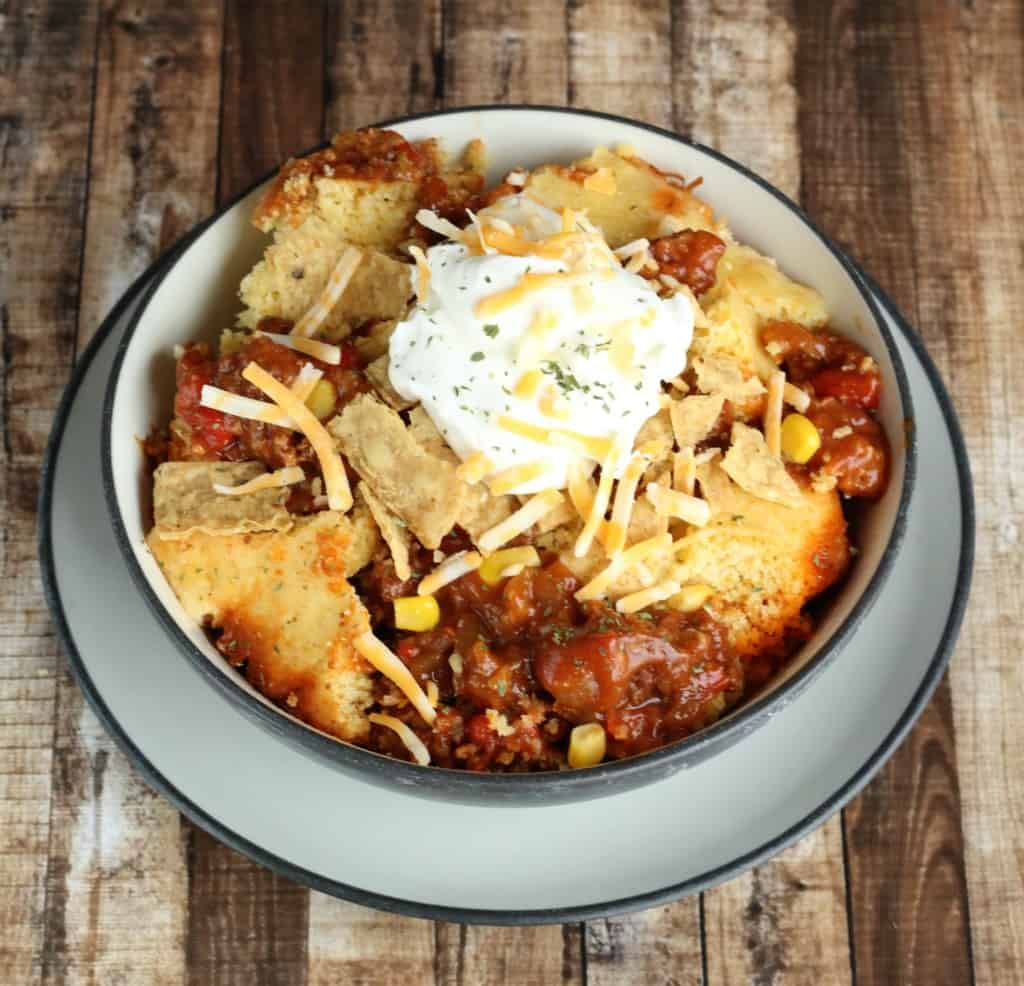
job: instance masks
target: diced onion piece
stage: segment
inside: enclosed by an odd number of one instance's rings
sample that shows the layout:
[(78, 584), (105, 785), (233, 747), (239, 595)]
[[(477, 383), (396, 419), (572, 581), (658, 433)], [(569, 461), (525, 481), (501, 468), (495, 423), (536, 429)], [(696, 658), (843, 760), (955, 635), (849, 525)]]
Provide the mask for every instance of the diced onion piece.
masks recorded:
[(422, 580), (417, 589), (418, 595), (423, 596), (433, 595), (436, 591), (466, 574), (479, 568), (483, 558), (478, 551), (463, 551), (449, 557)]
[(436, 717), (436, 712), (418, 683), (404, 663), (369, 631), (354, 639), (353, 646), (374, 668), (394, 683), (416, 709), (427, 723), (432, 725)]
[(469, 456), (456, 468), (456, 477), (463, 482), (473, 486), (493, 470), (493, 462), (482, 452), (476, 451)]
[(791, 383), (787, 382), (784, 386), (784, 400), (798, 411), (802, 413), (806, 411), (810, 404), (811, 398), (805, 391)]
[(781, 432), (782, 410), (785, 381), (785, 373), (778, 369), (769, 376), (767, 387), (767, 394), (763, 419), (763, 426), (766, 444), (770, 452), (776, 456), (780, 456), (781, 446)]
[(534, 496), (525, 504), (502, 522), (488, 530), (479, 538), (478, 545), (482, 550), (489, 553), (495, 551), (507, 542), (525, 531), (549, 512), (561, 506), (563, 499), (560, 492), (556, 490), (546, 490)]
[(485, 558), (479, 568), (478, 575), (488, 585), (493, 586), (498, 584), (506, 575), (507, 569), (517, 567), (521, 570), (528, 566), (538, 566), (540, 562), (540, 557), (536, 549), (530, 545), (499, 550)]
[(400, 597), (393, 600), (395, 624), (397, 629), (415, 632), (424, 632), (434, 628), (440, 621), (440, 609), (435, 597), (431, 595), (418, 595), (414, 597)]
[(430, 756), (426, 747), (419, 738), (407, 724), (394, 716), (378, 713), (371, 713), (368, 718), (373, 723), (390, 729), (395, 732), (417, 763), (423, 766), (430, 765)]
[(668, 489), (657, 483), (652, 483), (647, 486), (645, 494), (659, 516), (677, 518), (698, 527), (704, 527), (712, 516), (710, 506), (706, 501), (679, 491)]
[(599, 723), (593, 722), (573, 727), (571, 731), (568, 754), (569, 767), (580, 768), (596, 766), (603, 760), (606, 753), (607, 743), (607, 738), (605, 730)]
[(581, 602), (599, 598), (604, 595), (609, 586), (624, 572), (641, 563), (647, 558), (657, 553), (667, 553), (672, 550), (673, 544), (671, 535), (666, 532), (633, 545), (616, 555), (602, 571), (575, 593), (575, 598)]
[(214, 491), (222, 495), (243, 495), (261, 491), (266, 489), (282, 487), (300, 482), (304, 479), (304, 472), (300, 466), (290, 466), (260, 476), (236, 486), (230, 486), (218, 483), (213, 484)]
[(254, 362), (250, 362), (243, 371), (243, 377), (260, 389), (293, 419), (310, 443), (318, 457), (326, 486), (329, 504), (332, 510), (344, 512), (351, 508), (353, 501), (351, 491), (342, 461), (334, 446), (333, 440), (321, 423), (305, 405), (287, 388)]
[(509, 493), (517, 487), (537, 479), (550, 469), (550, 463), (542, 460), (515, 466), (502, 470), (490, 477), (487, 484), (492, 496), (499, 496)]
[(666, 600), (680, 591), (680, 587), (677, 582), (666, 581), (622, 597), (616, 603), (616, 608), (618, 612), (625, 614), (635, 613), (655, 603)]
[(269, 339), (277, 344), (315, 358), (330, 365), (339, 365), (341, 361), (341, 351), (340, 347), (321, 341), (300, 336), (269, 333), (258, 330), (255, 334)]
[(302, 337), (313, 337), (343, 295), (363, 256), (362, 250), (350, 246), (345, 249), (329, 277), (326, 285), (317, 300), (295, 325), (292, 330), (292, 335)]

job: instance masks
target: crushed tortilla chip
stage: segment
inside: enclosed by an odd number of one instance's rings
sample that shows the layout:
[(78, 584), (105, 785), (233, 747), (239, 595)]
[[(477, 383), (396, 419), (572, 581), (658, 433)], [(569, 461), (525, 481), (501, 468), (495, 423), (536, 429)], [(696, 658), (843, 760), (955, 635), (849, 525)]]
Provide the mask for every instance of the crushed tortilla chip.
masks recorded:
[(740, 422), (734, 422), (731, 437), (732, 443), (722, 462), (722, 468), (737, 484), (748, 492), (762, 499), (792, 507), (801, 507), (804, 498), (797, 484), (789, 474), (781, 459), (771, 453), (761, 432)]

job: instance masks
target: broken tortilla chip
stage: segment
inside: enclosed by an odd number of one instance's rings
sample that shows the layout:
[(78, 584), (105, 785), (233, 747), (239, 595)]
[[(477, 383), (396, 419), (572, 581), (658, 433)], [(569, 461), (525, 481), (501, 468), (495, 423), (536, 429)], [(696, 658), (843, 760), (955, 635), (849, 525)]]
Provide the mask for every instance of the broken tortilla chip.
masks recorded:
[(717, 394), (735, 403), (741, 404), (765, 392), (765, 387), (757, 376), (746, 376), (738, 362), (721, 355), (710, 355), (695, 358), (692, 363), (696, 376), (698, 390), (706, 394)]
[(242, 496), (224, 496), (215, 491), (214, 484), (237, 486), (266, 474), (266, 467), (260, 462), (200, 462), (172, 461), (163, 463), (154, 471), (154, 534), (162, 540), (180, 539), (197, 532), (213, 535), (228, 535), (270, 531), (285, 531), (292, 527), (295, 520), (285, 507), (290, 491), (287, 487), (268, 488)]
[(719, 393), (711, 395), (699, 395), (687, 396), (680, 400), (673, 401), (669, 408), (676, 443), (681, 448), (693, 448), (708, 436), (721, 414), (725, 399), (724, 395)]
[(736, 421), (732, 427), (731, 445), (722, 461), (722, 468), (740, 487), (757, 497), (787, 506), (798, 507), (803, 504), (804, 498), (798, 485), (789, 474), (781, 459), (771, 453), (761, 431)]
[(392, 556), (397, 577), (404, 581), (411, 577), (410, 552), (411, 537), (405, 525), (388, 510), (366, 483), (362, 483), (357, 487), (356, 496), (364, 500)]

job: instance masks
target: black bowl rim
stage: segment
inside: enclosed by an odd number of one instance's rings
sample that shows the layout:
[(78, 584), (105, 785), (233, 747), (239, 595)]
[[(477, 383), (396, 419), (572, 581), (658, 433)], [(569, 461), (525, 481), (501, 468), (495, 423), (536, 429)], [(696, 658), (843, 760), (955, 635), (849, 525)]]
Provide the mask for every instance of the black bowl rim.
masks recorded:
[[(655, 780), (678, 768), (700, 761), (756, 729), (796, 698), (841, 650), (868, 613), (890, 573), (903, 540), (916, 469), (916, 434), (911, 428), (906, 435), (903, 487), (886, 547), (868, 584), (841, 624), (801, 669), (763, 698), (757, 699), (718, 723), (694, 735), (648, 753), (579, 771), (500, 775), (421, 766), (397, 760), (340, 741), (311, 728), (254, 698), (211, 664), (208, 657), (196, 647), (165, 608), (136, 559), (120, 509), (112, 469), (112, 414), (123, 362), (142, 317), (156, 291), (182, 254), (220, 217), (274, 174), (276, 169), (227, 201), (185, 235), (159, 266), (123, 334), (110, 373), (104, 404), (101, 457), (104, 488), (116, 538), (133, 580), (160, 623), (192, 665), (234, 705), (270, 731), (337, 768), (379, 784), (388, 774), (404, 792), (459, 801), (494, 801), (527, 805), (582, 799), (613, 793), (618, 781), (624, 789)], [(892, 362), (905, 418), (913, 420), (913, 405), (905, 370), (891, 333), (871, 294), (842, 250), (815, 225), (801, 208), (762, 177), (714, 149), (653, 125), (611, 114), (549, 106), (511, 105), (464, 107), (420, 113), (384, 121), (379, 126), (486, 111), (538, 111), (608, 120), (644, 129), (709, 155), (757, 184), (785, 206), (816, 235), (848, 275), (866, 303)]]

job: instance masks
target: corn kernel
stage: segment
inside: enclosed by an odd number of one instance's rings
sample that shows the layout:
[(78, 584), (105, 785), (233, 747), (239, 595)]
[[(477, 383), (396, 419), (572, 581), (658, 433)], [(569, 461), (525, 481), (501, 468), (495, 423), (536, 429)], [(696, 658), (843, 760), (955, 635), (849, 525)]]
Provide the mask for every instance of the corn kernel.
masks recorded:
[(570, 735), (568, 757), (569, 765), (574, 768), (588, 767), (597, 765), (603, 760), (606, 750), (607, 737), (604, 728), (598, 723), (593, 722), (574, 727)]
[(416, 632), (423, 632), (434, 628), (440, 620), (440, 609), (435, 597), (428, 595), (424, 596), (402, 597), (394, 599), (395, 628)]
[(702, 607), (710, 597), (713, 591), (711, 587), (705, 584), (691, 584), (682, 587), (680, 591), (671, 597), (667, 602), (671, 607), (682, 612), (692, 612)]
[(539, 564), (539, 556), (535, 548), (527, 546), (500, 550), (486, 557), (478, 569), (479, 577), (489, 586), (497, 585), (503, 578), (506, 570), (516, 565), (531, 566)]
[(307, 408), (320, 420), (324, 420), (332, 414), (336, 405), (336, 391), (334, 385), (326, 379), (321, 379), (315, 385), (306, 402)]
[(782, 423), (781, 430), (781, 449), (784, 456), (791, 461), (801, 465), (808, 462), (820, 447), (821, 439), (817, 429), (811, 421), (803, 415), (798, 413), (793, 413), (786, 416)]

